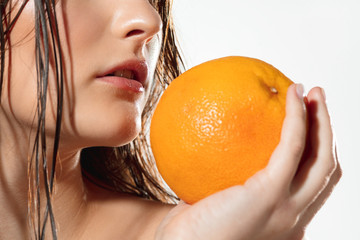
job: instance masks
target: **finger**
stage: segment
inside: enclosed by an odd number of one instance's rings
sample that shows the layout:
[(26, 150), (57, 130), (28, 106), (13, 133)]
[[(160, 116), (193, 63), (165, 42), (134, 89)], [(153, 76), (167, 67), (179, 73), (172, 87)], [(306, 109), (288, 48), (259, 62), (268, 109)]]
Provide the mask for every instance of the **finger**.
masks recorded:
[(306, 149), (303, 162), (294, 180), (292, 188), (293, 197), (300, 209), (307, 207), (325, 187), (328, 183), (329, 177), (335, 169), (336, 165), (334, 150), (333, 136), (330, 119), (322, 89), (318, 88), (314, 88), (308, 95), (308, 105), (309, 123), (310, 127), (308, 142)]
[(280, 188), (289, 187), (298, 167), (305, 145), (306, 137), (306, 109), (303, 96), (303, 86), (299, 84), (293, 84), (288, 88), (286, 103), (286, 115), (283, 124), (280, 141), (277, 147), (274, 151), (270, 159), (267, 170)]
[(329, 181), (327, 185), (324, 189), (319, 195), (316, 199), (305, 211), (301, 217), (298, 223), (299, 228), (303, 228), (308, 225), (315, 215), (324, 204), (331, 194), (335, 186), (336, 186), (340, 179), (342, 175), (342, 171), (338, 161), (336, 161), (337, 163), (336, 168), (334, 172), (331, 176)]

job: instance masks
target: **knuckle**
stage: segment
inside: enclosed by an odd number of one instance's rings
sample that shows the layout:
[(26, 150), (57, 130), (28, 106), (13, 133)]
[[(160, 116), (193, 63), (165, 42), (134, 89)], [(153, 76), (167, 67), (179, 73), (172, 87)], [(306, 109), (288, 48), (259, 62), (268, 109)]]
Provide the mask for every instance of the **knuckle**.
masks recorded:
[(336, 168), (332, 176), (332, 177), (334, 180), (334, 184), (337, 184), (341, 178), (343, 174), (342, 168), (341, 167), (339, 163), (337, 161), (336, 166)]

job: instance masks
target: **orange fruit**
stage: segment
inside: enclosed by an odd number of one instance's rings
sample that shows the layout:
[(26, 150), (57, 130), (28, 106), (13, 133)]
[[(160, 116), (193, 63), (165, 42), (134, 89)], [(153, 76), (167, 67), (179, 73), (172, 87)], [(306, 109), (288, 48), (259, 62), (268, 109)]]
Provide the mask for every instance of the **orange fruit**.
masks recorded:
[(285, 114), (285, 105), (287, 89), (293, 82), (274, 67), (260, 60), (246, 57), (232, 56), (209, 61), (196, 66), (182, 74), (171, 83), (162, 96), (155, 110), (150, 127), (150, 139), (153, 152), (159, 172), (172, 190), (184, 201), (191, 204), (211, 194), (234, 185), (244, 184), (247, 179), (266, 166), (272, 153), (279, 141), (283, 121)]

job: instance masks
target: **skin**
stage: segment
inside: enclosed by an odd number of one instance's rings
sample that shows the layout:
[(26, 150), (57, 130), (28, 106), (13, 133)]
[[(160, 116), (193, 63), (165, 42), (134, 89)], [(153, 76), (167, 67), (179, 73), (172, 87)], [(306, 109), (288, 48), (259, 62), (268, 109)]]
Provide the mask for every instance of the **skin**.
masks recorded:
[[(306, 105), (299, 85), (292, 85), (288, 90), (286, 119), (284, 123), (281, 141), (272, 156), (268, 167), (249, 179), (245, 186), (236, 186), (213, 195), (191, 206), (182, 202), (177, 206), (166, 205), (120, 194), (115, 194), (99, 188), (82, 179), (79, 162), (79, 152), (85, 146), (116, 146), (128, 143), (139, 133), (142, 109), (148, 96), (148, 92), (160, 47), (159, 36), (161, 21), (158, 15), (146, 0), (112, 0), (94, 1), (90, 4), (84, 0), (64, 0), (58, 2), (57, 11), (66, 67), (64, 116), (61, 137), (60, 155), (53, 206), (58, 226), (59, 239), (260, 239), (302, 239), (307, 225), (325, 201), (340, 178), (341, 172), (336, 156), (330, 119), (322, 89), (314, 88), (308, 93)], [(27, 157), (30, 152), (29, 146), (34, 128), (33, 119), (36, 103), (36, 76), (34, 56), (33, 7), (30, 1), (11, 33), (12, 48), (11, 63), (5, 63), (12, 71), (6, 73), (0, 112), (0, 205), (7, 208), (0, 208), (0, 235), (2, 239), (27, 239)], [(94, 81), (94, 77), (101, 71), (116, 63), (120, 63), (130, 58), (145, 59), (149, 67), (148, 80), (143, 93), (137, 94), (116, 90), (108, 85)], [(52, 73), (50, 78), (47, 132), (47, 137), (50, 142), (54, 132), (54, 81)], [(127, 34), (134, 30), (140, 30), (131, 35)], [(49, 159), (53, 152), (49, 149)]]

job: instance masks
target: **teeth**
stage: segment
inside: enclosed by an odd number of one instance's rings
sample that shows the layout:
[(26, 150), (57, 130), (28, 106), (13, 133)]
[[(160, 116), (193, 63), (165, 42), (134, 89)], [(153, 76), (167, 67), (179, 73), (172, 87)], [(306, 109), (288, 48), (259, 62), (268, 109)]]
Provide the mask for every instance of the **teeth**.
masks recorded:
[(134, 79), (134, 75), (133, 71), (129, 70), (125, 70), (127, 69), (123, 70), (118, 70), (114, 72), (114, 76), (126, 78), (130, 79)]

